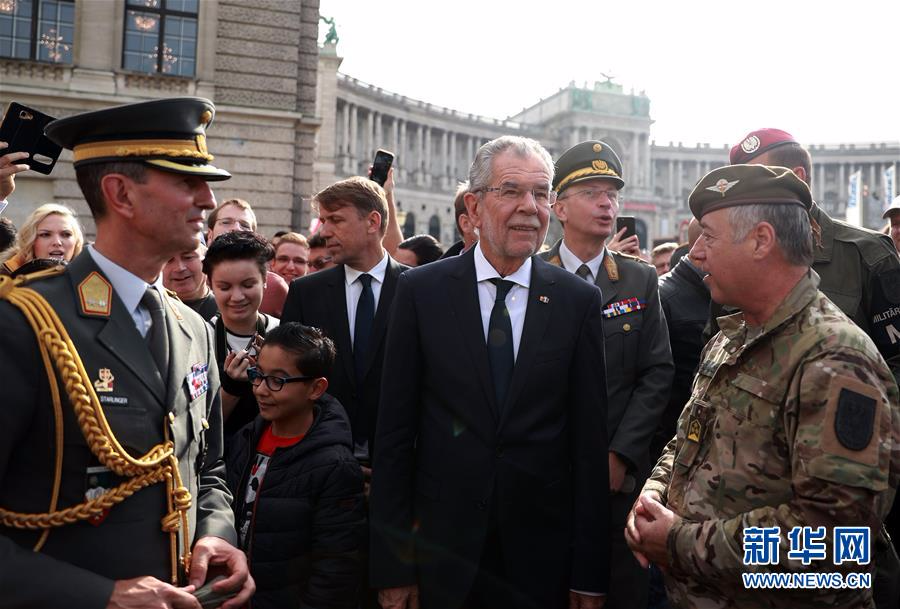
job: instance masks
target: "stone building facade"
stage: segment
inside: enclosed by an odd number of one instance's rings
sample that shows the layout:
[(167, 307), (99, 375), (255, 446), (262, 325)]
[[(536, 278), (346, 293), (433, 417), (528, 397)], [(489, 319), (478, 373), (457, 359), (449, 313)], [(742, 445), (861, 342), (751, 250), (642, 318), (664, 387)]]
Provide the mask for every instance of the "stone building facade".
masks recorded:
[[(234, 179), (216, 185), (217, 200), (240, 196), (254, 204), (264, 235), (288, 227), (305, 232), (310, 222), (310, 198), (316, 191), (345, 176), (364, 175), (378, 147), (396, 152), (397, 203), (405, 234), (431, 233), (448, 245), (456, 239), (452, 203), (457, 184), (465, 178), (477, 147), (502, 134), (520, 134), (539, 139), (555, 157), (571, 145), (588, 138), (608, 141), (622, 156), (626, 182), (622, 213), (636, 216), (644, 244), (675, 236), (689, 215), (686, 195), (705, 172), (727, 162), (727, 147), (658, 145), (651, 140), (650, 100), (642, 93), (627, 92), (611, 81), (580, 85), (572, 83), (507, 119), (476, 116), (390, 92), (339, 72), (341, 60), (333, 43), (318, 47), (319, 0), (0, 0), (0, 105), (15, 100), (56, 117), (161, 96), (196, 95), (211, 98), (219, 109), (208, 139), (217, 164), (233, 172)], [(882, 169), (900, 162), (900, 143), (812, 145), (814, 194), (830, 213), (842, 217), (847, 199), (847, 177), (858, 169), (863, 170), (865, 224), (878, 227), (884, 194)], [(22, 173), (7, 214), (18, 223), (38, 204), (51, 201), (68, 204), (78, 212), (89, 236), (93, 234), (92, 220), (74, 179), (70, 153), (65, 151), (51, 177)], [(551, 226), (551, 240), (560, 227)]]
[[(288, 225), (303, 226), (309, 222), (308, 200), (313, 192), (314, 145), (321, 120), (316, 114), (318, 59), (318, 0), (62, 0), (33, 0), (26, 5), (19, 0), (0, 1), (0, 19), (12, 23), (15, 48), (8, 48), (0, 27), (0, 103), (4, 107), (14, 100), (58, 117), (128, 102), (182, 95), (208, 97), (218, 108), (207, 142), (217, 165), (232, 171), (233, 179), (214, 185), (218, 201), (237, 196), (251, 202), (257, 212), (261, 233), (269, 234)], [(90, 237), (95, 229), (74, 177), (70, 152), (65, 151), (51, 177), (28, 172), (17, 177), (17, 189), (5, 214), (18, 223), (38, 204), (55, 201), (75, 208)], [(61, 4), (65, 11), (48, 35), (44, 14)], [(39, 40), (29, 40), (25, 25), (40, 15)], [(159, 46), (153, 42), (160, 28), (164, 28), (163, 56), (154, 71)], [(66, 50), (48, 56), (44, 43), (60, 39), (55, 46)], [(133, 57), (150, 56), (143, 70), (135, 68)], [(144, 37), (150, 40), (141, 53), (130, 50)]]
[[(728, 163), (728, 146), (659, 144), (651, 140), (650, 100), (642, 93), (626, 93), (621, 86), (609, 81), (580, 86), (573, 83), (505, 120), (465, 114), (391, 92), (338, 72), (340, 60), (333, 45), (321, 48), (318, 114), (324, 118), (319, 136), (316, 188), (323, 187), (337, 178), (365, 174), (377, 148), (387, 148), (397, 154), (397, 195), (405, 236), (429, 232), (447, 245), (455, 240), (452, 200), (458, 181), (464, 180), (478, 145), (502, 134), (519, 134), (537, 139), (556, 157), (568, 147), (586, 139), (601, 139), (611, 144), (622, 158), (627, 186), (623, 193), (622, 214), (635, 215), (644, 245), (662, 240), (681, 239), (690, 216), (686, 200), (695, 183), (708, 171)], [(813, 159), (813, 194), (829, 213), (842, 219), (846, 210), (848, 177), (856, 170), (863, 171), (865, 226), (880, 227), (884, 196), (883, 169), (900, 164), (900, 142), (808, 146)], [(552, 225), (549, 240), (559, 234), (559, 227)]]

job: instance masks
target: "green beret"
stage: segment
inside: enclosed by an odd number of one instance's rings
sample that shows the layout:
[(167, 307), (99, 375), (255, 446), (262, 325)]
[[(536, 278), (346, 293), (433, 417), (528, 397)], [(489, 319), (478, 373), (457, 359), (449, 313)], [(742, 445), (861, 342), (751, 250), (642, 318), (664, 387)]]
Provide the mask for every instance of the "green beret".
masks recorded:
[(624, 188), (625, 183), (622, 177), (622, 164), (617, 154), (609, 145), (601, 141), (585, 141), (572, 147), (562, 154), (556, 162), (553, 189), (559, 194), (573, 184), (590, 179), (605, 178), (612, 180), (618, 189)]
[(761, 165), (729, 165), (712, 170), (697, 183), (689, 197), (689, 206), (694, 216), (699, 220), (707, 213), (720, 209), (741, 205), (756, 204), (780, 204), (797, 205), (809, 211), (812, 205), (812, 197), (808, 186), (789, 169), (782, 167), (773, 167)]
[(216, 108), (209, 100), (196, 97), (179, 97), (127, 104), (59, 119), (48, 124), (45, 129), (46, 136), (60, 146), (73, 150), (73, 161), (76, 168), (87, 164), (122, 161), (140, 161), (154, 168), (165, 171), (198, 176), (210, 181), (224, 180), (231, 177), (228, 172), (208, 164), (214, 158), (207, 149), (206, 130), (213, 120)]

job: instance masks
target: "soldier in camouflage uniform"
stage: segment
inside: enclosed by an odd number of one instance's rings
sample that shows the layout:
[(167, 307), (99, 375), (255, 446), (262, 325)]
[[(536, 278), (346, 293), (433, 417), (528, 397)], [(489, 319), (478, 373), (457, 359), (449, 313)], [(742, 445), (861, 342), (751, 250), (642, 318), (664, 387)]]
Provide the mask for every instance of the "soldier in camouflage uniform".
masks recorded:
[[(718, 168), (702, 178), (690, 196), (690, 206), (704, 230), (691, 254), (702, 263), (713, 297), (744, 312), (720, 318), (721, 332), (706, 346), (688, 404), (679, 419), (677, 436), (670, 442), (630, 515), (626, 535), (639, 560), (655, 562), (666, 571), (667, 592), (674, 608), (841, 607), (857, 609), (874, 607), (871, 589), (744, 589), (743, 572), (874, 572), (874, 565), (833, 565), (832, 544), (834, 526), (868, 526), (876, 534), (893, 501), (900, 474), (900, 396), (890, 371), (871, 339), (817, 289), (818, 277), (809, 267), (814, 255), (808, 215), (812, 200), (807, 186), (788, 169), (749, 165)], [(745, 527), (780, 527), (781, 539), (777, 565), (744, 566), (743, 537)], [(825, 527), (828, 558), (807, 565), (788, 559), (788, 532), (795, 526)]]

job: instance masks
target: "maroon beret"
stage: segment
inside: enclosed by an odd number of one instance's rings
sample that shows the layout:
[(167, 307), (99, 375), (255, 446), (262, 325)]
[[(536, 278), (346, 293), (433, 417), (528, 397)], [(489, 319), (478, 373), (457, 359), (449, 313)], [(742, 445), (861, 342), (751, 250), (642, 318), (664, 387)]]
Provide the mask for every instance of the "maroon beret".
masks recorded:
[(732, 147), (730, 151), (730, 164), (749, 164), (751, 160), (774, 148), (789, 144), (799, 145), (791, 134), (781, 130), (772, 128), (766, 128), (753, 131), (743, 138), (740, 143)]

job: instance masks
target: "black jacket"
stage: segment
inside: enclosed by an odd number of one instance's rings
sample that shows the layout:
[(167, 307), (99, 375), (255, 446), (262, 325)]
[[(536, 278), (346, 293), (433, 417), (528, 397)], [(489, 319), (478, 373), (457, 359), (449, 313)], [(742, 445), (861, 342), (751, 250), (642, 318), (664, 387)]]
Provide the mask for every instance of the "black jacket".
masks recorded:
[[(326, 394), (316, 403), (314, 423), (300, 443), (286, 448), (278, 448), (272, 456), (256, 498), (254, 516), (244, 544), (257, 589), (251, 603), (253, 609), (284, 608), (355, 609), (360, 571), (359, 553), (365, 540), (365, 522), (362, 472), (353, 456), (349, 423), (339, 402)], [(228, 483), (235, 496), (234, 509), (238, 531), (245, 516), (246, 485), (258, 442), (267, 424), (260, 416), (236, 434), (228, 463)]]
[(659, 294), (668, 327), (668, 331), (675, 368), (675, 374), (667, 406), (651, 446), (651, 459), (656, 461), (669, 440), (675, 435), (677, 420), (690, 395), (692, 384), (704, 345), (703, 334), (710, 308), (710, 294), (699, 273), (691, 267), (686, 258), (678, 262), (672, 270), (659, 278)]
[(384, 341), (397, 279), (408, 267), (389, 258), (375, 316), (365, 374), (360, 384), (355, 377), (353, 352), (347, 313), (345, 267), (341, 265), (302, 277), (292, 281), (281, 319), (282, 323), (297, 322), (323, 330), (334, 342), (337, 351), (334, 365), (329, 378), (329, 393), (339, 400), (348, 415), (356, 445), (368, 443), (370, 456), (374, 450), (375, 425), (380, 395), (384, 352)]

